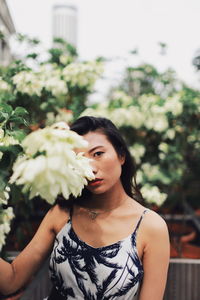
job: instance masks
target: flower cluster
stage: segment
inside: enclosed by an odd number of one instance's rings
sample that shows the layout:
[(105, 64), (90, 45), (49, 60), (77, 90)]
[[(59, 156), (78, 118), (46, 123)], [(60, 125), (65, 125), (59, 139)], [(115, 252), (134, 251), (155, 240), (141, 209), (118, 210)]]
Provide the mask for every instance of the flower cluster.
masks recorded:
[(0, 92), (9, 92), (11, 89), (10, 85), (4, 80), (3, 81), (2, 77), (0, 77)]
[[(151, 192), (157, 195), (154, 200), (157, 204), (163, 202), (166, 197), (162, 195), (159, 189), (159, 186), (168, 185), (178, 181), (183, 174), (184, 168), (181, 168), (174, 164), (170, 164), (170, 161), (176, 161), (176, 163), (181, 161), (181, 156), (174, 152), (174, 146), (169, 147), (168, 141), (170, 140), (173, 145), (173, 140), (177, 134), (181, 133), (182, 128), (176, 121), (183, 112), (183, 102), (181, 92), (174, 93), (173, 96), (168, 96), (165, 98), (161, 98), (160, 95), (152, 94), (145, 94), (141, 95), (136, 98), (130, 96), (123, 91), (117, 90), (112, 92), (110, 101), (101, 103), (95, 106), (95, 108), (91, 107), (87, 108), (81, 115), (105, 116), (114, 122), (114, 124), (120, 128), (130, 128), (127, 131), (127, 136), (130, 137), (131, 142), (130, 151), (139, 168), (138, 176), (140, 185), (145, 187), (148, 183), (151, 188)], [(144, 139), (147, 138), (147, 150), (150, 146), (150, 155), (155, 155), (153, 162), (153, 164), (145, 163), (149, 154), (144, 145)], [(146, 196), (146, 201), (152, 201), (150, 197)], [(152, 145), (154, 138), (157, 144)], [(155, 148), (155, 154), (151, 151)], [(166, 165), (168, 166), (166, 170)]]
[[(90, 91), (99, 77), (103, 71), (102, 63), (94, 61), (86, 63), (78, 62), (77, 63), (73, 62), (67, 65), (63, 70), (55, 67), (54, 65), (49, 65), (41, 66), (37, 72), (32, 70), (22, 71), (16, 74), (12, 79), (17, 91), (27, 94), (30, 96), (36, 95), (40, 97), (42, 95), (42, 91), (45, 90), (51, 92), (53, 96), (57, 97), (68, 94), (68, 85), (73, 86), (71, 87), (77, 86), (86, 88)], [(3, 82), (0, 81), (0, 90), (2, 85), (3, 87)], [(4, 82), (4, 90), (6, 87), (7, 82)]]
[(82, 190), (89, 180), (95, 179), (90, 164), (90, 160), (83, 155), (83, 153), (76, 154), (74, 151), (75, 148), (83, 148), (87, 147), (87, 143), (81, 136), (70, 130), (65, 122), (55, 124), (49, 127), (44, 128), (31, 133), (23, 140), (22, 145), (25, 153), (24, 156), (18, 158), (14, 165), (13, 170), (14, 172), (11, 178), (10, 182), (15, 183), (19, 185), (23, 185), (23, 192), (30, 191), (29, 199), (39, 195), (48, 202), (52, 204), (60, 193), (63, 195), (65, 199), (69, 198), (70, 194), (76, 196), (80, 195)]
[(14, 218), (14, 215), (12, 207), (8, 207), (5, 209), (4, 210), (3, 205), (7, 205), (8, 200), (9, 196), (9, 190), (8, 186), (5, 190), (5, 191), (0, 192), (0, 251), (5, 243), (5, 239), (7, 234), (9, 233), (10, 229), (11, 220)]
[(129, 106), (132, 102), (132, 97), (131, 97), (128, 95), (123, 91), (119, 90), (115, 90), (112, 94), (112, 101), (114, 102), (119, 101), (119, 103), (125, 107), (125, 106)]
[(93, 87), (95, 82), (103, 72), (103, 66), (101, 62), (93, 61), (91, 62), (84, 63), (76, 62), (72, 63), (66, 66), (63, 70), (63, 76), (66, 81), (73, 87), (77, 85), (77, 86), (81, 87), (85, 87), (89, 89)]
[(38, 72), (28, 71), (22, 71), (17, 74), (13, 77), (13, 82), (16, 86), (17, 91), (27, 94), (30, 96), (36, 95), (40, 97), (42, 94), (43, 89), (52, 93), (53, 96), (57, 97), (61, 95), (65, 95), (68, 93), (68, 89), (65, 81), (61, 79), (62, 74), (60, 70), (45, 66), (46, 67), (41, 67), (39, 71)]
[(151, 186), (150, 184), (146, 184), (142, 186), (141, 191), (142, 194), (144, 198), (148, 203), (152, 203), (157, 205), (159, 206), (163, 204), (167, 197), (167, 194), (165, 193), (160, 192), (159, 188), (156, 186)]
[(47, 113), (47, 116), (46, 125), (51, 125), (55, 123), (63, 121), (64, 122), (68, 123), (72, 122), (73, 118), (73, 112), (70, 110), (68, 110), (65, 108), (61, 109), (57, 109), (57, 114), (56, 114), (52, 112)]
[[(4, 130), (1, 127), (0, 129), (0, 146), (6, 146), (19, 144), (19, 141), (17, 140), (13, 137), (5, 134)], [(0, 150), (0, 161), (1, 159), (3, 155), (3, 154)]]
[[(164, 102), (160, 106), (160, 98), (155, 95), (144, 95), (138, 98), (137, 102), (131, 104), (131, 97), (125, 94), (124, 92), (117, 91), (113, 93), (111, 101), (111, 105), (107, 104), (99, 104), (96, 109), (89, 108), (85, 111), (84, 111), (82, 115), (103, 115), (109, 118), (119, 127), (126, 126), (130, 126), (136, 129), (143, 127), (149, 130), (153, 130), (159, 133), (164, 133), (169, 130), (168, 135), (174, 137), (172, 130), (171, 132), (169, 129), (169, 121), (168, 123), (167, 113), (171, 113), (175, 116), (182, 114), (183, 106), (180, 100), (180, 95), (177, 93), (174, 97), (170, 97)], [(113, 109), (112, 102), (120, 100), (121, 107), (114, 107)]]
[(149, 182), (161, 182), (165, 184), (170, 184), (172, 179), (163, 173), (159, 165), (153, 165), (148, 163), (144, 163), (143, 165), (142, 163), (141, 169), (143, 173), (143, 175), (144, 181)]
[(68, 90), (66, 82), (62, 79), (62, 72), (61, 70), (57, 68), (57, 69), (47, 65), (48, 66), (42, 66), (40, 69), (38, 76), (41, 81), (43, 84), (43, 88), (48, 91), (52, 93), (53, 96), (57, 97), (68, 94)]
[(19, 92), (27, 94), (31, 96), (35, 95), (40, 96), (41, 96), (41, 94), (43, 87), (42, 81), (40, 79), (37, 74), (32, 71), (22, 71), (18, 73), (13, 77), (13, 82), (16, 86), (16, 90)]
[(141, 162), (141, 158), (142, 158), (145, 152), (145, 147), (141, 144), (135, 143), (134, 145), (129, 148), (129, 150), (134, 159), (137, 164), (139, 164)]

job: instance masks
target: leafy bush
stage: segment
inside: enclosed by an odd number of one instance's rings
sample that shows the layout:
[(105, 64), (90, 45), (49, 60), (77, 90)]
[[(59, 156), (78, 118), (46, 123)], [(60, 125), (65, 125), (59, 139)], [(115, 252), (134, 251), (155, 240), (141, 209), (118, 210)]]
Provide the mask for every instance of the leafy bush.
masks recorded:
[(93, 105), (85, 110), (81, 115), (96, 115), (108, 117), (118, 126), (125, 137), (130, 147), (131, 152), (136, 161), (138, 169), (138, 181), (141, 186), (141, 190), (146, 201), (160, 205), (164, 203), (169, 206), (178, 204), (186, 197), (194, 207), (199, 207), (199, 187), (194, 192), (192, 187), (195, 182), (199, 182), (200, 176), (200, 130), (200, 91), (191, 88), (178, 80), (175, 73), (171, 70), (161, 73), (153, 66), (144, 64), (137, 67), (128, 67), (124, 73), (124, 78), (118, 87), (111, 88), (108, 100), (102, 103)]

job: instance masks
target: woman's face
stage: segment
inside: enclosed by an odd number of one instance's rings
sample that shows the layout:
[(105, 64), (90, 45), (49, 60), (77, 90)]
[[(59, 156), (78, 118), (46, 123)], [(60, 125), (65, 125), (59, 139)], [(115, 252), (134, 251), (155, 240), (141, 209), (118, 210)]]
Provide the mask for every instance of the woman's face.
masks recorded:
[(85, 152), (85, 156), (92, 159), (91, 163), (95, 177), (95, 180), (89, 182), (87, 187), (92, 193), (96, 194), (100, 194), (108, 191), (113, 188), (117, 188), (118, 185), (121, 184), (120, 180), (121, 172), (121, 168), (124, 162), (124, 157), (119, 157), (113, 146), (107, 138), (103, 133), (96, 131), (92, 131), (94, 132), (89, 132), (83, 136), (85, 140), (87, 140), (89, 144), (88, 148)]

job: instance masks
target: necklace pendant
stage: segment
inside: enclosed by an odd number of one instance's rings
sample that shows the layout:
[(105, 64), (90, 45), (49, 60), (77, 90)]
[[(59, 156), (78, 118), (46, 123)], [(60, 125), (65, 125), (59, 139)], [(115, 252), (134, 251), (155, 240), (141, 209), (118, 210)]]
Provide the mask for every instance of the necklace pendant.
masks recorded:
[(92, 220), (96, 219), (96, 217), (97, 217), (99, 213), (94, 211), (90, 211), (90, 216)]

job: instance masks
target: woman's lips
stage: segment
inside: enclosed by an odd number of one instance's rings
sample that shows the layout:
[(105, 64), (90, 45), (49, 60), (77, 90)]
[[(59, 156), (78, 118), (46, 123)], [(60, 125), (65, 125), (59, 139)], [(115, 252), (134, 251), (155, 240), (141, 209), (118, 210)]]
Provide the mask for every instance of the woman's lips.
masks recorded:
[(98, 179), (100, 178), (90, 181), (88, 185), (91, 186), (97, 186), (101, 184), (103, 179)]

